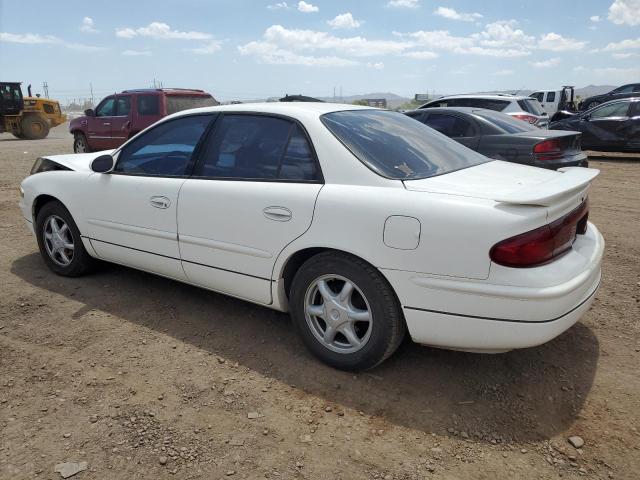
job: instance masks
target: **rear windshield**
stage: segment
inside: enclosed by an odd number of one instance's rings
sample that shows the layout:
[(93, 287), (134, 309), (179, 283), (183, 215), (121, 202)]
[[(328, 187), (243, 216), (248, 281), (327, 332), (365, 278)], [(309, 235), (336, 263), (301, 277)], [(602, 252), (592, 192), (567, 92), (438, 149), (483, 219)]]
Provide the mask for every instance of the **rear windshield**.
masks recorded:
[(539, 128), (521, 120), (512, 117), (508, 115), (489, 112), (478, 110), (473, 110), (475, 115), (491, 123), (496, 128), (502, 132), (511, 134), (532, 131), (539, 131)]
[(520, 107), (525, 111), (534, 115), (540, 116), (544, 114), (544, 111), (538, 101), (534, 99), (528, 100), (530, 99), (522, 99), (517, 102)]
[(166, 107), (168, 115), (181, 111), (194, 108), (213, 106), (218, 105), (218, 102), (211, 96), (207, 96), (199, 95), (201, 96), (187, 95), (167, 95), (166, 100)]
[(372, 170), (383, 177), (401, 180), (411, 180), (431, 177), (455, 171), (490, 161), (487, 157), (481, 155), (452, 140), (429, 127), (405, 115), (395, 112), (375, 110), (354, 110), (329, 113), (321, 116), (322, 122), (356, 157)]

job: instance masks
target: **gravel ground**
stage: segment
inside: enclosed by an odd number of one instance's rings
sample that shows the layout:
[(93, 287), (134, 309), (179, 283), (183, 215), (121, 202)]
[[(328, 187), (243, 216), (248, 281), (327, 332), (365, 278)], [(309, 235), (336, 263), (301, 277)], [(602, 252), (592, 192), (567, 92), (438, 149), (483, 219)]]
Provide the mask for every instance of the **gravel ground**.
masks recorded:
[[(602, 286), (589, 313), (569, 331), (544, 346), (492, 356), (439, 350), (406, 343), (389, 361), (372, 371), (355, 375), (332, 370), (312, 359), (292, 332), (287, 315), (120, 266), (105, 265), (88, 277), (73, 279), (57, 277), (46, 269), (17, 209), (18, 186), (39, 154), (71, 152), (71, 139), (63, 125), (42, 141), (21, 141), (0, 134), (0, 479), (61, 478), (55, 465), (66, 462), (87, 462), (87, 469), (71, 478), (84, 479), (213, 479), (220, 478), (323, 479), (539, 479), (562, 478), (638, 479), (640, 470), (640, 326), (640, 162), (616, 160), (591, 161), (602, 172), (591, 193), (591, 218), (601, 229), (607, 241)], [(577, 449), (567, 439), (578, 435), (585, 444)]]

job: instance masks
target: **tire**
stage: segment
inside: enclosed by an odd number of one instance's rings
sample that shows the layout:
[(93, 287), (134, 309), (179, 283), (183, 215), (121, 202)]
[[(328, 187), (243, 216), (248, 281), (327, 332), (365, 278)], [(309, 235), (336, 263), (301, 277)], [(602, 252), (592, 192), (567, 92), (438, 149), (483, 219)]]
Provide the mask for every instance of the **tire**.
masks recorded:
[[(290, 312), (294, 326), (305, 344), (316, 357), (331, 366), (342, 370), (355, 371), (373, 368), (394, 353), (404, 338), (406, 327), (399, 303), (391, 286), (377, 269), (359, 258), (339, 252), (323, 252), (309, 259), (299, 268), (293, 280), (290, 295)], [(356, 315), (359, 320), (368, 316), (368, 321), (353, 320)], [(348, 282), (353, 288), (344, 289)], [(329, 323), (324, 318), (331, 318)]]
[[(84, 248), (79, 231), (71, 215), (65, 207), (58, 201), (51, 201), (42, 206), (36, 217), (36, 234), (40, 252), (47, 266), (55, 273), (62, 276), (73, 277), (81, 276), (90, 270), (94, 263), (93, 259)], [(51, 222), (55, 222), (60, 232), (57, 236)], [(74, 248), (66, 248), (66, 245), (72, 245)]]
[(91, 152), (91, 148), (90, 148), (85, 135), (79, 132), (74, 133), (74, 138), (73, 147), (74, 153), (87, 153)]
[(21, 123), (21, 134), (25, 139), (34, 140), (42, 139), (46, 138), (49, 132), (49, 126), (47, 122), (41, 118), (35, 115), (30, 115), (25, 117), (24, 117)]
[(24, 135), (21, 133), (12, 133), (13, 136), (19, 139), (25, 139)]

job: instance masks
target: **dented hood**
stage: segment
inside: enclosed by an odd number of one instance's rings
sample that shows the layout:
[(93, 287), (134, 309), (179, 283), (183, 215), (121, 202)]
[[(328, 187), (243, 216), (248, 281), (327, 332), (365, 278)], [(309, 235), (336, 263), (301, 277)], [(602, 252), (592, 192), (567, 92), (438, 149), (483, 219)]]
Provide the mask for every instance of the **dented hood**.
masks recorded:
[(42, 157), (50, 160), (66, 167), (72, 170), (82, 172), (90, 172), (91, 170), (90, 166), (92, 161), (99, 156), (107, 154), (113, 154), (115, 150), (107, 150), (103, 151), (88, 153), (56, 155), (46, 155)]

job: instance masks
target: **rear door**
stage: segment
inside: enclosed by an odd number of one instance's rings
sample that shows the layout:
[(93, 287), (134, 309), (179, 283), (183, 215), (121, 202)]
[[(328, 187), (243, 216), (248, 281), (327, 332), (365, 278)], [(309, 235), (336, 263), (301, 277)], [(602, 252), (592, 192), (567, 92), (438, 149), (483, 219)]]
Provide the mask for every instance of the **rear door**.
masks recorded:
[(581, 117), (580, 125), (583, 132), (583, 145), (593, 148), (601, 148), (609, 150), (623, 148), (627, 142), (629, 122), (629, 108), (632, 103), (628, 100), (622, 100), (620, 101), (606, 104), (594, 109), (587, 115)]
[(323, 184), (321, 172), (311, 142), (302, 125), (287, 118), (258, 114), (235, 114), (225, 114), (217, 120), (214, 131), (192, 178), (187, 180), (181, 190), (178, 207), (179, 243), (184, 271), (191, 282), (218, 291), (264, 304), (271, 303), (272, 272), (276, 258), (286, 245), (304, 233), (310, 226), (317, 196)]
[(480, 137), (478, 133), (478, 129), (473, 121), (467, 117), (456, 113), (430, 113), (421, 122), (441, 133), (473, 150), (477, 150), (479, 143)]
[(143, 94), (135, 94), (135, 108), (133, 124), (131, 128), (131, 134), (134, 134), (146, 128), (162, 118), (163, 114), (161, 106), (161, 96), (157, 93)]
[(123, 144), (128, 139), (131, 126), (131, 95), (118, 95), (116, 98), (115, 110), (114, 115), (111, 120), (111, 148), (116, 148)]
[(111, 127), (115, 112), (116, 102), (116, 96), (109, 96), (102, 100), (95, 110), (95, 116), (87, 117), (87, 138), (92, 150), (103, 150), (112, 148)]

